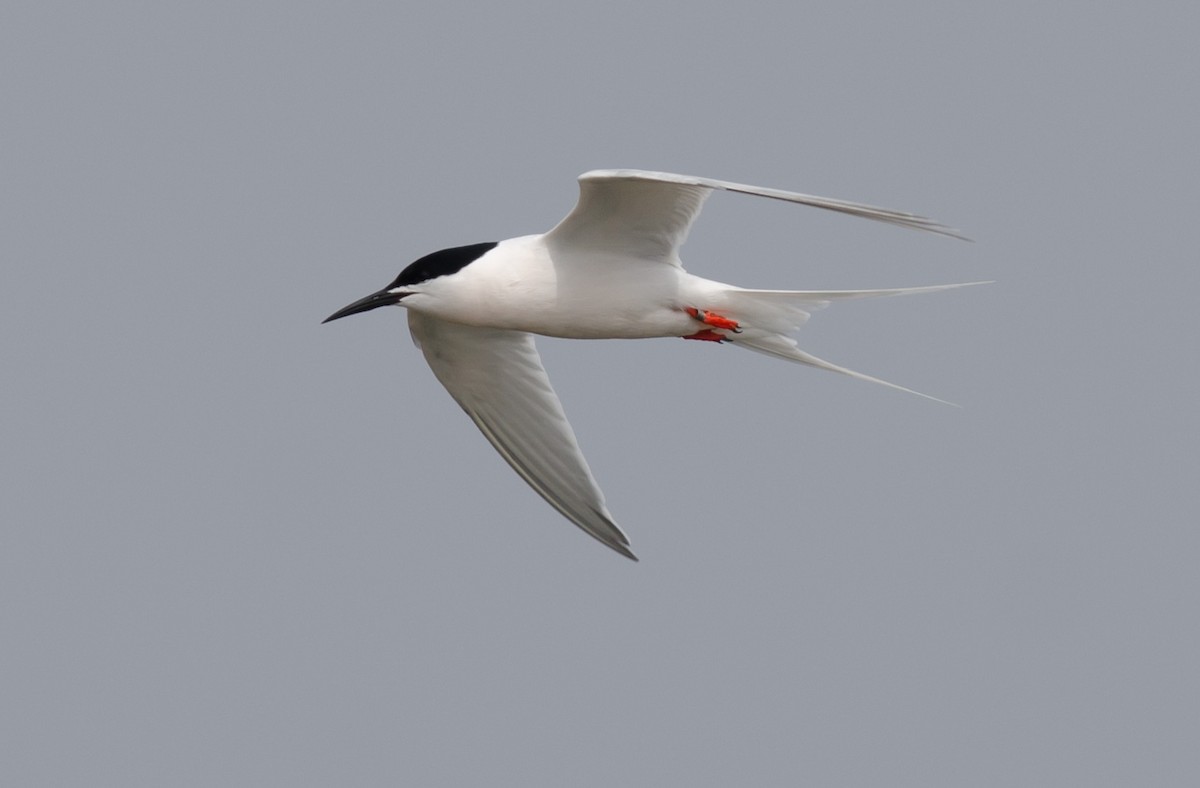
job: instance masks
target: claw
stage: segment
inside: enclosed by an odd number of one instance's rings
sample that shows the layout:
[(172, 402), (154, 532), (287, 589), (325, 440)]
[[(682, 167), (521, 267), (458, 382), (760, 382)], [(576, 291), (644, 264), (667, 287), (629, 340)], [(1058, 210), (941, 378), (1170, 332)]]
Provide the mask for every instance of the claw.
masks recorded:
[(727, 330), (737, 333), (742, 333), (737, 321), (716, 314), (705, 310), (701, 310), (693, 307), (687, 307), (684, 311), (691, 317), (699, 321), (715, 328)]

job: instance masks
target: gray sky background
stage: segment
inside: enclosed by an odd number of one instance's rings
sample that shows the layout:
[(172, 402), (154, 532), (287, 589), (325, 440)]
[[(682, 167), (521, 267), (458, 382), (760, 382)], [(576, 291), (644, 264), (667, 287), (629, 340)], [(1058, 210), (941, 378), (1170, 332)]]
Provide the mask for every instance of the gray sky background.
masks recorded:
[[(6, 785), (497, 785), (1188, 786), (1200, 783), (1197, 293), (1200, 174), (1195, 4), (1051, 4), (543, 3), (60, 3), (6, 2), (0, 16), (0, 161), (3, 528), (0, 532), (0, 782)], [(662, 168), (923, 212), (972, 235), (974, 245), (748, 197), (714, 195), (683, 252), (690, 271), (746, 286), (812, 289), (905, 286), (995, 278), (991, 287), (833, 307), (813, 318), (801, 346), (831, 360), (962, 404), (962, 410), (725, 347), (676, 341), (540, 343), (546, 365), (640, 565), (620, 559), (565, 522), (509, 471), (427, 371), (397, 308), (320, 327), (330, 312), (382, 286), (412, 259), (438, 248), (547, 230), (573, 206), (579, 172), (606, 167)]]

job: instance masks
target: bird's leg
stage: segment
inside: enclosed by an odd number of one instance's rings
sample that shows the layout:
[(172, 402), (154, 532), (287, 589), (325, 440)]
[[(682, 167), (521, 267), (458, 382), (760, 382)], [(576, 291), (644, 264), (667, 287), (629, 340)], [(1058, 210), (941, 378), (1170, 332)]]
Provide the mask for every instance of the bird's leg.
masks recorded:
[[(714, 328), (727, 330), (736, 333), (742, 333), (737, 321), (703, 310), (688, 306), (684, 311), (692, 318)], [(706, 328), (694, 334), (682, 338), (689, 339), (720, 342), (728, 341), (728, 337), (709, 328)]]
[(708, 311), (699, 309), (692, 307), (687, 307), (684, 311), (691, 317), (699, 321), (715, 328), (730, 330), (737, 334), (741, 332), (738, 322), (729, 318), (724, 317)]
[(684, 339), (708, 341), (716, 342), (720, 343), (728, 341), (727, 337), (709, 329), (704, 329), (694, 334), (683, 336)]

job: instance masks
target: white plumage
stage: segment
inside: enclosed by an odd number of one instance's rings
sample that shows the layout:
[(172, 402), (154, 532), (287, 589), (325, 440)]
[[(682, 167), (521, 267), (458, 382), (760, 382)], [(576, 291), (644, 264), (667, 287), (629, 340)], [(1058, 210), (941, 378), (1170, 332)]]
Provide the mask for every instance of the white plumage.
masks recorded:
[(745, 289), (688, 274), (677, 253), (706, 198), (716, 189), (773, 198), (955, 237), (958, 233), (923, 217), (849, 202), (710, 179), (635, 170), (601, 170), (580, 176), (580, 198), (574, 210), (548, 233), (440, 251), (412, 263), (389, 286), (336, 312), (327, 321), (394, 303), (408, 308), (411, 333), (437, 378), (516, 472), (561, 514), (589, 534), (625, 556), (636, 559), (607, 508), (534, 347), (533, 334), (570, 338), (633, 338), (678, 337), (718, 341), (912, 392), (908, 389), (826, 362), (799, 349), (793, 335), (814, 310), (839, 300), (929, 292), (966, 285), (859, 291), (782, 291)]

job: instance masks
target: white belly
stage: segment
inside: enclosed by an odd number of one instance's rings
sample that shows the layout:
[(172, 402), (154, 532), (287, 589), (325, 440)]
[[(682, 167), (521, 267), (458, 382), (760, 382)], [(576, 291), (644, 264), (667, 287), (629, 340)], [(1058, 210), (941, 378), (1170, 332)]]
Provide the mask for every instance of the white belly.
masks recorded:
[(697, 323), (682, 310), (688, 306), (705, 306), (706, 295), (722, 285), (695, 277), (672, 265), (601, 256), (591, 259), (554, 262), (538, 235), (508, 240), (457, 273), (428, 282), (424, 292), (404, 299), (401, 303), (411, 309), (454, 322), (569, 338), (641, 338), (683, 336), (697, 331)]

